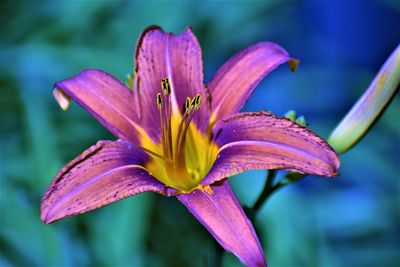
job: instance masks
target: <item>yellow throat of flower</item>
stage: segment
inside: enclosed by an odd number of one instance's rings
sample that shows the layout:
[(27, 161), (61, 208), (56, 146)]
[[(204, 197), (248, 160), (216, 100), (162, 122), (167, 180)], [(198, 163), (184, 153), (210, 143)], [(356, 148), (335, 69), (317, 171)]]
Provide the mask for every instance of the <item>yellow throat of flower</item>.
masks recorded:
[(162, 92), (158, 93), (156, 97), (156, 102), (159, 112), (161, 128), (161, 142), (157, 144), (152, 141), (146, 136), (142, 136), (142, 147), (149, 155), (151, 159), (146, 165), (146, 169), (156, 178), (163, 183), (184, 193), (189, 192), (200, 185), (201, 181), (208, 172), (216, 158), (218, 149), (217, 145), (211, 142), (211, 137), (207, 134), (203, 134), (191, 121), (195, 112), (200, 108), (202, 95), (198, 94), (192, 98), (187, 97), (183, 111), (183, 116), (177, 107), (174, 108), (171, 102), (171, 85), (167, 77), (161, 80)]

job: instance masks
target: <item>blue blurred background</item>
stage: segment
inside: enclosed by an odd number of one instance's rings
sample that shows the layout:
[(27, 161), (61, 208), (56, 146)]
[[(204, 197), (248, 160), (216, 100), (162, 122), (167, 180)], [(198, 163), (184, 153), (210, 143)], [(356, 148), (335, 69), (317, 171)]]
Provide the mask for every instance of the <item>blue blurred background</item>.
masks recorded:
[[(40, 199), (55, 174), (63, 165), (99, 139), (114, 138), (75, 103), (68, 112), (62, 112), (50, 94), (53, 83), (71, 76), (86, 68), (100, 68), (123, 80), (132, 69), (133, 50), (140, 31), (150, 24), (158, 24), (168, 31), (178, 33), (190, 24), (203, 47), (206, 82), (224, 61), (235, 52), (257, 41), (270, 40), (278, 43), (301, 60), (298, 71), (292, 74), (286, 66), (280, 67), (262, 82), (244, 109), (253, 111), (268, 109), (281, 116), (290, 108), (307, 117), (311, 129), (326, 137), (366, 88), (385, 60), (400, 41), (400, 1), (221, 1), (217, 2), (155, 1), (0, 1), (1, 50), (0, 91), (0, 173), (1, 177), (0, 192), (0, 266), (208, 266), (214, 255), (214, 240), (177, 200), (148, 193), (130, 198), (86, 214), (66, 219), (51, 225), (44, 225), (39, 218)], [(256, 224), (270, 266), (400, 266), (400, 155), (399, 129), (400, 101), (398, 95), (370, 133), (353, 149), (342, 156), (341, 176), (333, 179), (309, 177), (274, 194), (259, 213)], [(231, 179), (235, 191), (243, 205), (251, 205), (260, 193), (266, 172), (257, 171), (239, 175)], [(241, 266), (237, 259), (228, 253), (223, 254), (223, 266)]]

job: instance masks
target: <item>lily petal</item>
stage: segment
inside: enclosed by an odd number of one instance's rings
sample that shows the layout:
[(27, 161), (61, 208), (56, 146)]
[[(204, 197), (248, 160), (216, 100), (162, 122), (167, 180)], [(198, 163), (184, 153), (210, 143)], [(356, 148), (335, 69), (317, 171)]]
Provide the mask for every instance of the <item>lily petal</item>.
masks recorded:
[(215, 141), (219, 146), (219, 154), (215, 162), (208, 175), (203, 179), (202, 184), (209, 184), (235, 174), (249, 170), (264, 169), (285, 169), (314, 175), (327, 176), (333, 176), (338, 175), (336, 171), (339, 166), (339, 158), (327, 142), (308, 129), (286, 118), (278, 118), (267, 112), (259, 112), (257, 113), (241, 113), (233, 116), (217, 124), (214, 129)]
[(180, 35), (174, 35), (170, 33), (166, 33), (160, 28), (156, 26), (151, 26), (144, 30), (137, 44), (135, 54), (135, 79), (134, 84), (137, 109), (146, 129), (151, 135), (155, 141), (160, 139), (160, 124), (159, 111), (157, 110), (156, 97), (157, 93), (161, 92), (161, 87), (160, 83), (162, 78), (168, 77), (171, 84), (171, 99), (174, 113), (182, 111), (187, 97), (193, 98), (196, 94), (202, 94), (202, 107), (195, 114), (193, 120), (200, 128), (206, 129), (209, 117), (210, 108), (208, 98), (208, 93), (203, 82), (203, 65), (200, 45), (190, 28), (186, 28)]
[(67, 164), (56, 176), (47, 190), (41, 202), (41, 219), (47, 224), (66, 217), (86, 212), (139, 193), (150, 191), (156, 192), (167, 196), (174, 194), (166, 186), (155, 179), (142, 166), (149, 158), (144, 152), (122, 141), (100, 141), (85, 151), (79, 156)]
[(296, 67), (299, 61), (290, 57), (284, 49), (276, 44), (269, 42), (259, 42), (240, 51), (230, 58), (217, 72), (209, 83), (208, 88), (212, 97), (212, 116), (211, 114), (212, 121), (217, 121), (232, 114), (240, 111), (256, 87), (262, 79), (281, 64), (288, 62), (293, 71)]
[(252, 224), (246, 216), (230, 187), (229, 182), (225, 179), (220, 183), (212, 185), (210, 190), (201, 190), (197, 189), (188, 194), (180, 194), (177, 197), (189, 210), (207, 229), (225, 250), (232, 253), (238, 257), (242, 263), (248, 266), (266, 266), (264, 254)]
[(135, 144), (139, 143), (139, 133), (143, 131), (137, 123), (137, 116), (132, 103), (134, 100), (132, 92), (121, 82), (109, 74), (100, 70), (88, 69), (73, 77), (56, 83), (53, 90), (53, 94), (60, 105), (64, 110), (68, 108), (70, 97), (85, 109), (113, 134), (117, 137)]

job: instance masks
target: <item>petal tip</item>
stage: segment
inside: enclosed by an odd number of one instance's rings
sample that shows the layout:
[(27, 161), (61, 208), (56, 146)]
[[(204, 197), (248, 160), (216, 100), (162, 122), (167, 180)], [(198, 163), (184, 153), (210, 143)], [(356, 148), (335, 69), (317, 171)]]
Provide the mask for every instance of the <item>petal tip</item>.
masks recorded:
[(40, 218), (43, 223), (48, 224), (52, 223), (55, 220), (52, 218), (50, 218), (49, 213), (49, 204), (47, 201), (47, 191), (43, 198), (41, 202), (40, 209)]
[(46, 224), (52, 224), (50, 223), (54, 222), (46, 217), (41, 217), (41, 221)]
[(189, 34), (193, 39), (193, 37), (197, 39), (197, 38), (193, 31), (192, 26), (189, 25), (185, 27), (181, 34)]
[(53, 87), (52, 92), (52, 93), (54, 97), (58, 103), (62, 110), (67, 111), (70, 105), (70, 97), (61, 90), (57, 84)]
[(55, 221), (52, 217), (51, 219), (50, 217), (47, 211), (46, 211), (42, 209), (41, 208), (40, 217), (41, 221), (46, 224), (49, 224)]
[(300, 60), (298, 59), (293, 58), (288, 60), (288, 64), (292, 72), (296, 71), (298, 67), (299, 63), (300, 65)]
[(150, 25), (145, 28), (142, 32), (141, 35), (143, 36), (148, 32), (154, 30), (158, 30), (163, 31), (161, 27), (157, 25), (153, 24), (154, 25)]

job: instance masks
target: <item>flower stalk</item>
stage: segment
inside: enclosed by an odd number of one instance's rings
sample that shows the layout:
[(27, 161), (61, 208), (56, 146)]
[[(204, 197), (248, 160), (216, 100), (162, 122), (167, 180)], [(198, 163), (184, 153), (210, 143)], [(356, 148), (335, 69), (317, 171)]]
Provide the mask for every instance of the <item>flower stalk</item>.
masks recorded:
[(263, 189), (260, 195), (256, 201), (252, 208), (253, 211), (257, 213), (262, 206), (271, 195), (276, 189), (276, 185), (273, 184), (275, 179), (276, 174), (275, 170), (269, 170), (267, 176), (266, 181)]

